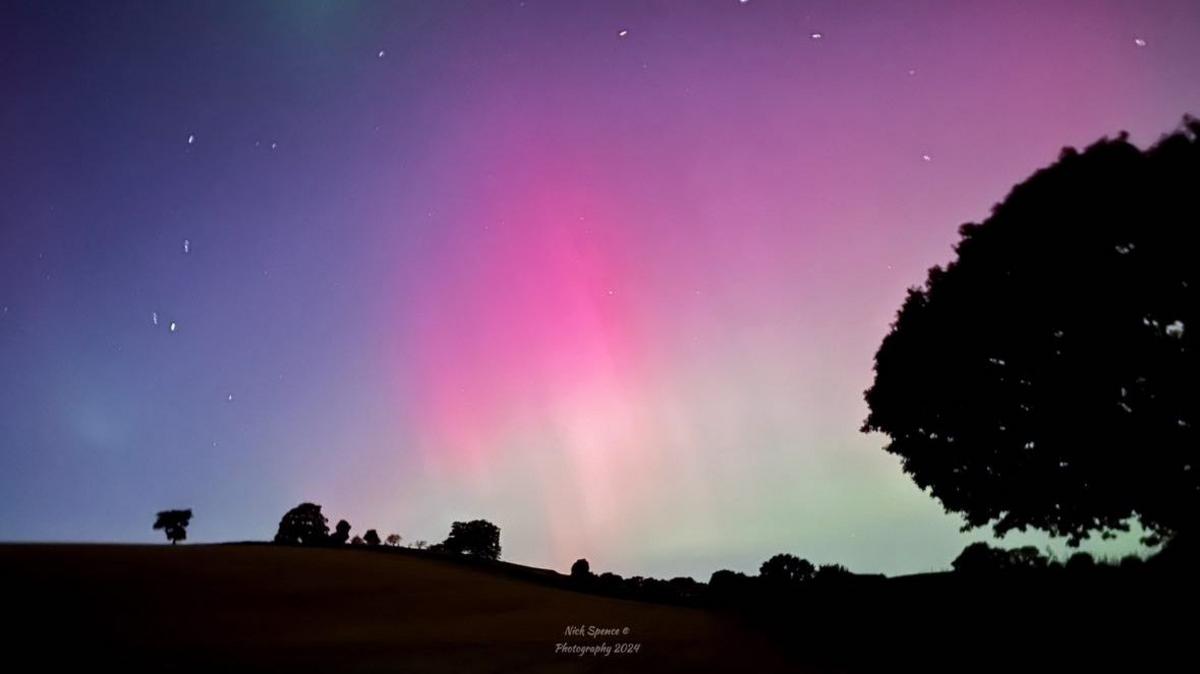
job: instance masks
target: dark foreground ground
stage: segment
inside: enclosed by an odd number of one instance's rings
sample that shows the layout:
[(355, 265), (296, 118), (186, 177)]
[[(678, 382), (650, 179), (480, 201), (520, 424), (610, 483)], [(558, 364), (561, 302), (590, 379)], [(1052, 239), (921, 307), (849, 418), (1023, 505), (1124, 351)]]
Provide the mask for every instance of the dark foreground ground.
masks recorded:
[[(709, 608), (656, 604), (572, 591), (569, 580), (552, 572), (513, 565), (473, 565), (406, 550), (289, 548), (264, 545), (0, 545), (0, 575), (4, 580), (5, 628), (0, 643), (10, 661), (35, 662), (45, 671), (268, 672), (848, 672), (1129, 672), (1192, 671), (1198, 657), (1197, 594), (1193, 568), (1098, 569), (1081, 573), (1022, 573), (994, 576), (943, 574), (858, 580), (844, 585), (786, 595), (770, 592)], [(558, 643), (582, 646), (637, 644), (637, 653), (579, 656), (554, 652)], [(596, 637), (563, 635), (568, 626), (628, 629), (628, 634)]]
[[(369, 550), (288, 548), (258, 545), (135, 546), (131, 545), (0, 545), (0, 569), (5, 585), (5, 653), (26, 653), (50, 671), (121, 671), (258, 672), (521, 672), (794, 671), (766, 638), (739, 625), (733, 617), (697, 609), (614, 599), (559, 589), (506, 574), (414, 554), (380, 554)], [(641, 644), (637, 653), (602, 656), (555, 654), (559, 642), (581, 645)], [(563, 636), (571, 625), (629, 628), (629, 635), (601, 637)]]

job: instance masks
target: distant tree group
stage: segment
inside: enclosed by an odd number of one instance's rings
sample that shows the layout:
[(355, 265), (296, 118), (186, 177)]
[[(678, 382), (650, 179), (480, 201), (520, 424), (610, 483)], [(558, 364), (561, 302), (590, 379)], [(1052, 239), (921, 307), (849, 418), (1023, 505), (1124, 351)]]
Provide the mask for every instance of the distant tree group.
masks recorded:
[(326, 544), (329, 532), (326, 518), (321, 512), (321, 506), (313, 503), (302, 503), (286, 513), (281, 520), (274, 539), (276, 543), (313, 546)]
[(454, 554), (460, 554), (481, 559), (495, 560), (499, 558), (501, 549), (499, 541), (500, 529), (495, 525), (485, 520), (480, 519), (467, 522), (454, 522), (447, 538), (441, 545), (441, 550)]
[(714, 572), (706, 584), (681, 575), (667, 580), (638, 576), (626, 578), (612, 572), (595, 573), (586, 559), (578, 559), (571, 566), (566, 582), (572, 587), (611, 596), (659, 602), (721, 606), (761, 606), (794, 600), (800, 592), (838, 590), (867, 586), (882, 579), (881, 575), (876, 576), (855, 574), (838, 564), (826, 564), (816, 567), (810, 562), (791, 554), (783, 553), (772, 557), (761, 565), (759, 576), (750, 576), (745, 573), (724, 569)]
[(158, 511), (154, 525), (153, 530), (164, 530), (165, 535), (172, 545), (176, 544), (180, 541), (185, 540), (187, 536), (186, 529), (192, 517), (192, 511), (188, 509)]
[(1039, 571), (1068, 572), (1072, 575), (1085, 575), (1100, 567), (1106, 570), (1119, 569), (1126, 571), (1134, 571), (1148, 564), (1170, 566), (1172, 562), (1169, 558), (1161, 559), (1156, 556), (1146, 560), (1134, 554), (1118, 558), (1099, 561), (1090, 553), (1083, 551), (1074, 552), (1062, 563), (1051, 554), (1044, 554), (1032, 545), (1008, 549), (994, 547), (986, 542), (975, 542), (966, 546), (952, 563), (953, 572), (967, 574), (986, 574)]
[(1017, 569), (1034, 569), (1045, 568), (1049, 562), (1034, 545), (1011, 549), (994, 548), (985, 542), (976, 542), (968, 545), (952, 563), (952, 567), (955, 571), (972, 573), (1001, 571)]
[[(380, 546), (382, 541), (376, 529), (369, 529), (361, 536), (351, 536), (352, 527), (345, 518), (338, 521), (331, 534), (327, 525), (328, 519), (321, 513), (321, 506), (313, 503), (303, 503), (286, 513), (281, 521), (274, 541), (278, 543), (313, 546), (324, 546), (361, 545)], [(390, 546), (398, 546), (401, 538), (398, 534), (390, 534), (385, 541)]]
[(1200, 470), (1195, 469), (1197, 409), (1194, 387), (1199, 375), (1200, 266), (1195, 259), (1200, 233), (1200, 120), (1187, 118), (1182, 129), (1142, 152), (1123, 135), (1095, 143), (1082, 152), (1067, 148), (1057, 162), (1015, 187), (981, 224), (963, 224), (954, 262), (930, 269), (924, 285), (911, 290), (875, 357), (875, 380), (865, 395), (870, 411), (862, 430), (882, 432), (890, 439), (885, 449), (901, 458), (904, 471), (973, 529), (991, 524), (996, 534), (1033, 527), (1064, 538), (1073, 546), (1093, 533), (1110, 536), (1136, 518), (1150, 534), (1147, 542), (1194, 534), (1200, 509)]

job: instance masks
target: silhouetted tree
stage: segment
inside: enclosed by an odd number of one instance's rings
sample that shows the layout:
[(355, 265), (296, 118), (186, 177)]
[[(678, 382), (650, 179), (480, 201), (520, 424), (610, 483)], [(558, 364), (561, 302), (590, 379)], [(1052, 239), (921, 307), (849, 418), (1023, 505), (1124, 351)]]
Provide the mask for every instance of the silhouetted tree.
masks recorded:
[(1066, 570), (1078, 572), (1092, 570), (1097, 566), (1094, 558), (1090, 553), (1084, 552), (1076, 552), (1069, 557), (1065, 565)]
[(347, 543), (349, 539), (349, 534), (351, 530), (351, 525), (343, 519), (338, 521), (335, 527), (335, 531), (329, 536), (329, 543), (336, 545), (343, 545)]
[(750, 579), (745, 573), (732, 571), (733, 570), (723, 569), (713, 572), (710, 578), (709, 585), (710, 590), (720, 592), (728, 590), (737, 589)]
[(1193, 470), (1196, 445), (1197, 318), (1200, 265), (1195, 262), (1200, 205), (1195, 193), (1200, 181), (1200, 121), (1186, 117), (1183, 129), (1143, 152), (1129, 143), (1125, 134), (1096, 143), (1081, 153), (1066, 148), (1056, 163), (1017, 186), (983, 223), (962, 225), (955, 262), (931, 269), (923, 287), (912, 288), (876, 355), (874, 385), (865, 393), (870, 411), (862, 429), (888, 435), (886, 450), (901, 457), (904, 471), (973, 529), (992, 523), (996, 535), (1033, 526), (1077, 544), (1092, 533), (1110, 536), (1136, 517), (1154, 540), (1193, 530), (1200, 507), (1200, 470)]
[(998, 566), (997, 555), (999, 551), (985, 542), (979, 541), (967, 545), (950, 565), (955, 571), (962, 572), (994, 571)]
[(784, 553), (775, 555), (760, 566), (760, 577), (766, 582), (772, 584), (799, 584), (812, 578), (815, 572), (814, 566), (808, 561), (789, 554)]
[(353, 545), (364, 545), (365, 543), (364, 538), (360, 536), (356, 535), (351, 539), (350, 544)]
[(375, 529), (369, 529), (363, 537), (363, 541), (368, 545), (376, 546), (380, 544), (381, 540)]
[(286, 513), (281, 520), (274, 539), (276, 543), (307, 545), (321, 545), (327, 543), (328, 533), (327, 519), (321, 512), (321, 506), (313, 503), (302, 503)]
[(158, 512), (153, 526), (154, 530), (163, 530), (168, 540), (174, 545), (178, 542), (186, 539), (186, 528), (189, 524), (193, 513), (189, 508), (179, 510), (170, 510)]
[(1120, 559), (1119, 566), (1123, 569), (1137, 569), (1143, 567), (1146, 561), (1141, 557), (1135, 554), (1129, 554)]
[(596, 579), (596, 586), (605, 592), (614, 594), (621, 593), (624, 589), (624, 580), (620, 575), (610, 572), (602, 572)]
[(854, 576), (845, 566), (838, 564), (823, 564), (818, 567), (813, 577), (814, 581), (824, 584), (837, 583), (845, 581)]
[(399, 546), (401, 540), (401, 536), (395, 533), (391, 533), (385, 538), (387, 545), (394, 547)]
[(675, 577), (667, 581), (667, 585), (673, 597), (681, 599), (691, 599), (698, 596), (701, 589), (701, 585), (691, 577)]
[(412, 546), (419, 550), (425, 550), (429, 545), (427, 541), (423, 540), (417, 540)]
[(574, 579), (586, 579), (592, 576), (589, 563), (586, 559), (581, 558), (574, 562), (570, 570), (570, 576)]
[(1008, 568), (1031, 569), (1047, 568), (1049, 560), (1034, 546), (1024, 546), (1008, 550)]
[(442, 545), (443, 549), (447, 552), (458, 554), (463, 554), (483, 559), (495, 560), (499, 558), (501, 548), (499, 541), (500, 531), (497, 526), (485, 520), (476, 520), (468, 522), (453, 522), (449, 535)]
[(1012, 549), (997, 548), (981, 541), (968, 544), (952, 563), (952, 567), (955, 571), (971, 573), (1000, 571), (1018, 569), (1039, 569), (1048, 566), (1048, 559), (1042, 555), (1036, 547), (1028, 546)]

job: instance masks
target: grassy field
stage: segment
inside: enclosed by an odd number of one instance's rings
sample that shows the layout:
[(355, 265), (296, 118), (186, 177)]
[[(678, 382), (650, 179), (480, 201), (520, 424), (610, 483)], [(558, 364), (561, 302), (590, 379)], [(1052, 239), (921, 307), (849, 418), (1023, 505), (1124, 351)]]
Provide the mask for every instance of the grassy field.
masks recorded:
[[(0, 545), (0, 569), (6, 582), (7, 652), (20, 649), (63, 672), (72, 663), (86, 671), (133, 670), (229, 672), (248, 671), (346, 672), (793, 671), (774, 645), (727, 616), (702, 610), (621, 600), (579, 593), (517, 578), (513, 575), (401, 551), (391, 554), (355, 549), (307, 549), (254, 545), (45, 545)], [(582, 646), (619, 643), (640, 644), (637, 653), (581, 656), (554, 652), (559, 642)], [(568, 626), (628, 629), (628, 634), (602, 637), (563, 636)]]

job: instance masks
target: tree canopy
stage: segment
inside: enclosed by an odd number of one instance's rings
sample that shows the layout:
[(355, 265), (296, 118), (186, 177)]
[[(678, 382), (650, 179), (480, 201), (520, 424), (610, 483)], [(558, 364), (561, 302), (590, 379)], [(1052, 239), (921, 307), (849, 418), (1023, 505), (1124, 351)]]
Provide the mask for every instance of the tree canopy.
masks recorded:
[(768, 583), (787, 584), (797, 584), (811, 579), (816, 571), (815, 567), (808, 561), (789, 554), (784, 553), (775, 555), (760, 565), (760, 577)]
[(321, 511), (321, 506), (313, 503), (303, 503), (288, 511), (281, 520), (273, 542), (297, 545), (322, 545), (328, 542), (329, 534), (328, 521)]
[(499, 541), (500, 531), (497, 526), (485, 520), (474, 520), (467, 522), (453, 522), (450, 533), (442, 545), (444, 551), (459, 554), (463, 554), (484, 559), (495, 560), (499, 558), (501, 548)]
[(344, 545), (349, 541), (350, 537), (351, 526), (344, 518), (337, 522), (334, 532), (329, 537), (329, 542), (334, 545)]
[(1066, 537), (1073, 546), (1093, 533), (1110, 536), (1136, 518), (1154, 539), (1194, 529), (1200, 486), (1196, 469), (1197, 373), (1197, 232), (1200, 227), (1200, 121), (1187, 117), (1182, 129), (1143, 151), (1129, 143), (1125, 134), (1095, 143), (1081, 152), (1065, 148), (1057, 162), (1015, 187), (983, 222), (962, 225), (954, 262), (930, 269), (924, 286), (912, 288), (875, 357), (875, 381), (865, 395), (870, 411), (862, 429), (887, 435), (886, 451), (901, 457), (903, 469), (949, 511), (964, 516), (966, 529), (991, 525), (997, 535), (1030, 527)]
[(589, 578), (592, 574), (589, 562), (585, 559), (580, 558), (571, 565), (570, 574), (572, 578)]
[(154, 530), (163, 530), (167, 538), (173, 545), (187, 538), (186, 529), (192, 516), (192, 511), (188, 509), (178, 509), (158, 512), (153, 526)]

